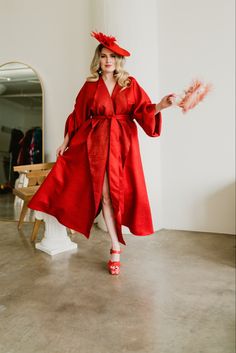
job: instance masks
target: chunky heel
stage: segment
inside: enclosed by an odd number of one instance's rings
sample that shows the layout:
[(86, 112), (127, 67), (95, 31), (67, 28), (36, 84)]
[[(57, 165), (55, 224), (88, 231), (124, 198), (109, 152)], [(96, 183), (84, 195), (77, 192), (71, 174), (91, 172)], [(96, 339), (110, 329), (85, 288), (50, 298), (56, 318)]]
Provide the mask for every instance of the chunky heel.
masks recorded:
[[(108, 264), (106, 265), (108, 265), (108, 269), (111, 275), (119, 275), (120, 271), (120, 261), (113, 261), (109, 260)], [(110, 249), (110, 254), (120, 254), (121, 252), (121, 250), (116, 250)]]

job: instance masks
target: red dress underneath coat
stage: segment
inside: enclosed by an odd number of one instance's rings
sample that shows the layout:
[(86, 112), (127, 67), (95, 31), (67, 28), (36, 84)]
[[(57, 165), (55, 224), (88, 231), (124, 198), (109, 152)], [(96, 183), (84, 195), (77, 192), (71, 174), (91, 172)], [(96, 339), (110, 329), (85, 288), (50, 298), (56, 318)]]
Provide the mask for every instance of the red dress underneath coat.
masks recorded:
[(133, 77), (130, 77), (131, 83), (127, 88), (123, 89), (116, 83), (111, 97), (102, 76), (95, 82), (85, 82), (76, 99), (74, 111), (68, 116), (65, 127), (65, 134), (69, 134), (70, 140), (68, 149), (58, 159), (47, 177), (28, 205), (29, 208), (47, 213), (56, 217), (60, 223), (83, 234), (88, 238), (95, 218), (101, 210), (102, 190), (105, 172), (107, 169), (110, 192), (118, 237), (121, 243), (126, 244), (122, 235), (122, 225), (127, 226), (132, 234), (142, 236), (154, 233), (150, 208), (141, 160), (136, 122), (142, 127), (146, 134), (152, 137), (160, 136), (161, 129), (161, 112), (155, 114), (155, 104), (152, 104), (148, 96)]

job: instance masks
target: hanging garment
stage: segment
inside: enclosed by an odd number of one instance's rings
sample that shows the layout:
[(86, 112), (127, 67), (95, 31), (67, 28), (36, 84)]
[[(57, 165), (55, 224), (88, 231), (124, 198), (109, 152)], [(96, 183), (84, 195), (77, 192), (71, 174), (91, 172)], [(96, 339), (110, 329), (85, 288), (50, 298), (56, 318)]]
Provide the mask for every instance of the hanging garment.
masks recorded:
[(31, 142), (29, 148), (29, 154), (31, 163), (29, 164), (33, 164), (42, 163), (42, 129), (39, 127), (37, 127), (33, 129), (33, 133)]
[(42, 128), (40, 127), (35, 127), (26, 131), (24, 137), (20, 140), (19, 145), (19, 152), (17, 160), (17, 164), (19, 165), (30, 164), (42, 163)]
[(8, 177), (7, 179), (13, 187), (15, 184), (15, 180), (19, 177), (19, 173), (13, 171), (13, 166), (17, 165), (17, 159), (19, 154), (20, 148), (20, 142), (22, 139), (24, 135), (22, 131), (18, 129), (12, 129), (11, 134), (10, 142), (9, 146), (10, 160), (10, 166), (8, 172)]
[(12, 155), (12, 164), (13, 166), (17, 164), (17, 158), (19, 153), (19, 149), (20, 149), (19, 143), (24, 136), (23, 132), (21, 130), (17, 129), (12, 129), (11, 134), (10, 142), (9, 147), (9, 151)]
[(102, 77), (96, 82), (85, 82), (76, 99), (74, 110), (68, 117), (65, 126), (65, 136), (68, 132), (70, 140), (68, 149), (57, 160), (53, 168), (37, 192), (29, 203), (29, 207), (55, 216), (60, 223), (83, 234), (88, 238), (95, 218), (101, 210), (102, 188), (106, 169), (108, 174), (108, 179), (118, 238), (121, 243), (126, 244), (122, 235), (121, 226), (126, 225), (132, 234), (142, 236), (154, 233), (151, 212), (146, 188), (140, 153), (136, 121), (150, 137), (156, 137), (160, 135), (161, 127), (161, 112), (155, 114), (155, 104), (152, 104), (148, 96), (138, 83), (135, 78), (130, 77), (131, 83), (127, 88), (123, 89), (116, 83), (111, 96)]
[(28, 130), (27, 130), (23, 138), (20, 140), (19, 145), (19, 152), (17, 160), (17, 165), (32, 164), (29, 151), (30, 151), (30, 145), (32, 140), (33, 134), (33, 128)]

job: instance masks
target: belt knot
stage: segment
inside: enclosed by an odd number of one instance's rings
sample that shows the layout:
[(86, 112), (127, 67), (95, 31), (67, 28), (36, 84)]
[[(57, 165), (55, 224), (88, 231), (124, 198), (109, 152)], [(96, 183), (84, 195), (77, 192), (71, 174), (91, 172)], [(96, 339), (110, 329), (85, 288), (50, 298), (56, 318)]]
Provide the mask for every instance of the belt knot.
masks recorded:
[(129, 119), (131, 117), (127, 114), (108, 114), (106, 115), (94, 115), (90, 117), (93, 119), (112, 119), (125, 120)]

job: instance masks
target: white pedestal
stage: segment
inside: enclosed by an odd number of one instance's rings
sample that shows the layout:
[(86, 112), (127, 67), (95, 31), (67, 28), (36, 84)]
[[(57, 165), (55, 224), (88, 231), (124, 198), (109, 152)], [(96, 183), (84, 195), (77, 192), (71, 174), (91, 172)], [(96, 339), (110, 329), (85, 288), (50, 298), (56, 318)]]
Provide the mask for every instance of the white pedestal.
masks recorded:
[(67, 233), (66, 227), (59, 223), (56, 218), (52, 216), (42, 212), (36, 211), (35, 214), (36, 219), (44, 220), (45, 224), (45, 234), (41, 242), (36, 243), (35, 246), (38, 249), (45, 252), (50, 255), (54, 256), (53, 255), (72, 250), (77, 248), (77, 244), (71, 241)]

